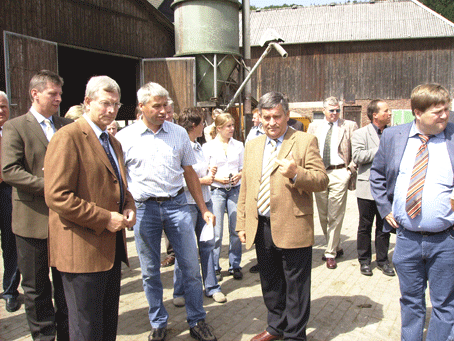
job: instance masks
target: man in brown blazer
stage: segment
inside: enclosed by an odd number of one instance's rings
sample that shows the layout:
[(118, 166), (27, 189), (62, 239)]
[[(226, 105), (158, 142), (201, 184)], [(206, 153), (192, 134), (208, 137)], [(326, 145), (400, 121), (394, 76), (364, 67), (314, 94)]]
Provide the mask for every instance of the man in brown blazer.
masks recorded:
[(347, 190), (355, 190), (356, 178), (356, 165), (352, 160), (351, 138), (354, 130), (359, 129), (355, 122), (339, 118), (341, 111), (340, 105), (338, 99), (334, 97), (329, 97), (323, 102), (325, 119), (313, 121), (309, 126), (307, 132), (316, 136), (318, 140), (320, 151), (329, 179), (329, 185), (327, 189), (315, 195), (319, 216), (320, 223), (327, 242), (327, 246), (324, 256), (321, 258), (326, 261), (327, 268), (334, 270), (337, 266), (335, 258), (343, 255), (343, 250), (340, 243), (340, 237), (347, 199)]
[(87, 85), (84, 103), (85, 114), (74, 123), (65, 127), (55, 134), (49, 146), (44, 165), (45, 191), (46, 202), (50, 208), (49, 227), (49, 263), (61, 272), (66, 297), (68, 305), (70, 340), (108, 341), (116, 339), (121, 271), (121, 260), (128, 265), (126, 246), (125, 228), (133, 227), (135, 223), (135, 205), (132, 197), (127, 189), (126, 176), (121, 145), (113, 136), (107, 134), (107, 127), (115, 118), (120, 106), (120, 88), (114, 80), (106, 76), (91, 77)]
[(261, 97), (258, 105), (265, 134), (248, 142), (245, 149), (242, 181), (237, 208), (237, 230), (240, 238), (248, 249), (255, 243), (262, 289), (265, 304), (268, 310), (268, 326), (265, 331), (255, 336), (252, 340), (268, 341), (280, 339), (305, 340), (310, 308), (310, 282), (312, 254), (312, 246), (314, 241), (313, 205), (312, 192), (323, 191), (328, 186), (328, 179), (318, 150), (316, 137), (287, 127), (289, 117), (288, 99), (280, 93), (271, 92)]
[(42, 70), (32, 77), (29, 88), (32, 104), (29, 112), (24, 115), (9, 120), (3, 125), (2, 148), (2, 176), (4, 181), (13, 187), (12, 196), (13, 205), (12, 222), (12, 230), (16, 237), (18, 266), (22, 275), (22, 286), (25, 297), (25, 309), (32, 338), (36, 340), (54, 340), (56, 333), (59, 340), (68, 340), (68, 328), (67, 311), (60, 274), (52, 267), (52, 281), (54, 290), (55, 310), (52, 301), (52, 291), (49, 273), (47, 245), (48, 231), (48, 210), (44, 197), (44, 174), (43, 169), (44, 159), (49, 141), (55, 131), (73, 121), (58, 116), (58, 111), (61, 99), (63, 79), (52, 71)]

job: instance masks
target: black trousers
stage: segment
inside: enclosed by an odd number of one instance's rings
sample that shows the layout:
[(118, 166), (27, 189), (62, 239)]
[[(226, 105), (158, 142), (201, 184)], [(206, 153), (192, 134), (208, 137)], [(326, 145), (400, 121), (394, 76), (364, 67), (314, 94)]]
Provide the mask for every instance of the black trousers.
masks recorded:
[(118, 311), (120, 291), (121, 269), (121, 261), (117, 258), (112, 269), (103, 272), (89, 273), (66, 273), (62, 272), (62, 277), (69, 313), (69, 322), (70, 340), (81, 341), (112, 341), (116, 340), (118, 320)]
[(269, 218), (260, 217), (255, 241), (257, 257), (260, 271), (260, 276), (263, 298), (268, 311), (268, 325), (267, 330), (270, 334), (282, 336), (286, 340), (306, 340), (306, 329), (310, 313), (310, 297), (311, 277), (312, 247), (292, 249), (282, 249), (275, 246), (272, 240)]
[(375, 247), (377, 264), (381, 266), (388, 262), (388, 254), (390, 234), (391, 233), (383, 232), (383, 219), (381, 218), (374, 200), (370, 200), (357, 198), (359, 213), (359, 223), (357, 235), (357, 243), (358, 259), (361, 264), (370, 264), (372, 255), (371, 242), (372, 225), (375, 217), (376, 220), (375, 237)]
[(16, 297), (19, 295), (18, 288), (20, 280), (20, 274), (17, 263), (16, 241), (15, 236), (12, 231), (12, 201), (11, 197), (12, 187), (1, 181), (0, 186), (0, 221), (1, 243), (4, 269), (3, 278), (3, 297), (4, 299)]
[[(22, 287), (24, 291), (26, 315), (33, 340), (54, 340), (56, 335), (58, 341), (69, 340), (68, 323), (68, 313), (62, 283), (61, 276), (58, 270), (51, 268), (52, 276), (52, 284), (51, 284), (49, 273), (47, 239), (39, 239), (23, 237), (16, 235), (17, 254), (18, 258), (18, 264), (22, 277)], [(55, 306), (55, 310), (52, 300), (52, 285), (53, 283)]]

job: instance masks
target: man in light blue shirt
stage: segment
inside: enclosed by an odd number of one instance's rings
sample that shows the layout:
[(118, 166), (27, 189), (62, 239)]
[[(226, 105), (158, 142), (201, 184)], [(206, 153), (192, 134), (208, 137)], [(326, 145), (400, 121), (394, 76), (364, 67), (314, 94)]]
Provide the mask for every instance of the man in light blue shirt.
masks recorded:
[(136, 245), (142, 270), (144, 290), (149, 304), (149, 317), (152, 329), (148, 339), (153, 340), (165, 340), (168, 315), (163, 303), (163, 291), (160, 276), (160, 241), (163, 228), (174, 249), (183, 277), (187, 316), (191, 336), (202, 341), (212, 341), (216, 339), (205, 322), (206, 313), (203, 307), (203, 289), (199, 266), (196, 240), (189, 210), (183, 188), (183, 177), (206, 222), (212, 221), (215, 225), (215, 217), (207, 208), (204, 201), (198, 176), (192, 167), (196, 162), (186, 129), (165, 120), (169, 93), (159, 84), (150, 82), (140, 88), (137, 94), (142, 117), (138, 122), (120, 131), (116, 136), (122, 144), (127, 172), (128, 187), (136, 202), (137, 212), (137, 222), (134, 228)]
[[(415, 118), (414, 122), (384, 130), (370, 173), (371, 190), (381, 216), (384, 220), (384, 231), (396, 230), (397, 235), (393, 261), (400, 282), (401, 298), (402, 340), (418, 341), (423, 339), (423, 332), (426, 312), (425, 301), (425, 292), (428, 281), (433, 309), (426, 340), (451, 340), (454, 336), (454, 214), (450, 206), (450, 196), (453, 190), (454, 148), (454, 124), (448, 123), (449, 109), (451, 101), (448, 91), (438, 84), (424, 84), (416, 87), (411, 94), (412, 111)], [(423, 180), (416, 182), (420, 173)], [(411, 193), (417, 193), (414, 201)]]

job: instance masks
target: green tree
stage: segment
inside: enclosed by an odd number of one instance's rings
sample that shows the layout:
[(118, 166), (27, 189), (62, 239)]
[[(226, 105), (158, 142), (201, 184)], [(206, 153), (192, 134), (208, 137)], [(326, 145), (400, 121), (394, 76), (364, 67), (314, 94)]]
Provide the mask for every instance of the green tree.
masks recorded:
[(453, 22), (454, 22), (454, 2), (451, 0), (422, 0), (422, 3), (433, 10), (449, 20)]

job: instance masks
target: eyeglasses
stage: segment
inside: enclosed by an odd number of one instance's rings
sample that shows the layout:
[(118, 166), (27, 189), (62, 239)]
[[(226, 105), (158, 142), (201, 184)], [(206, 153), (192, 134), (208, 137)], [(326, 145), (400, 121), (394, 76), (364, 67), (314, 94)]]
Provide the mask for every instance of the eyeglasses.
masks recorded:
[(232, 188), (233, 179), (231, 178), (233, 178), (233, 174), (231, 172), (229, 175), (229, 181), (227, 187), (225, 189), (226, 191), (230, 191)]
[(341, 109), (332, 109), (328, 110), (329, 112), (330, 113), (336, 113), (334, 112), (339, 113), (341, 112)]
[(98, 103), (106, 109), (111, 108), (117, 110), (122, 106), (122, 103), (111, 103), (107, 101), (98, 101)]

